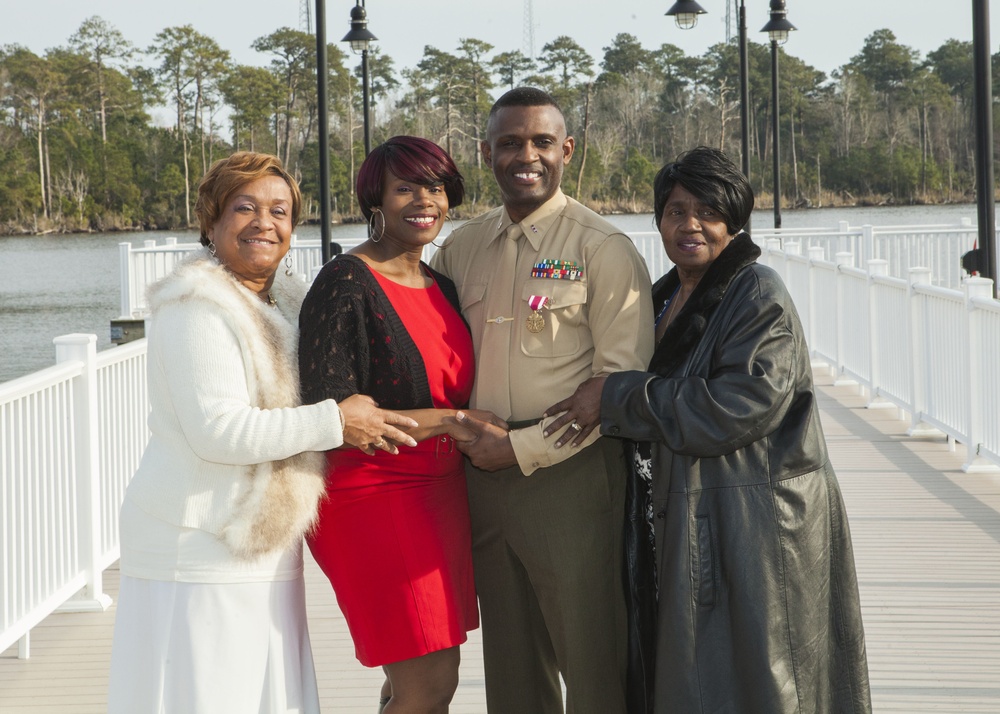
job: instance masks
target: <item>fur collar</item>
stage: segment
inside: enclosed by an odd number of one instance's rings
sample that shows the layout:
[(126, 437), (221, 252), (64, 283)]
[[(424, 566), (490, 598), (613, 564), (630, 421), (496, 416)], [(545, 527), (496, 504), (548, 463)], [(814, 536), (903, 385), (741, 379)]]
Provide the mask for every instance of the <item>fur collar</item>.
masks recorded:
[[(701, 339), (710, 318), (722, 300), (735, 277), (746, 267), (754, 263), (761, 254), (760, 248), (754, 244), (748, 234), (742, 233), (736, 236), (711, 264), (679, 314), (668, 328), (657, 346), (650, 363), (650, 371), (663, 375), (669, 374), (679, 367)], [(673, 295), (680, 283), (675, 266), (653, 286), (654, 305), (659, 309)]]
[[(180, 261), (172, 274), (149, 288), (149, 303), (155, 317), (156, 310), (172, 302), (196, 301), (224, 316), (236, 334), (242, 347), (251, 406), (263, 409), (295, 407), (300, 404), (298, 368), (296, 353), (298, 340), (298, 315), (307, 287), (303, 282), (279, 269), (270, 292), (277, 302), (277, 310), (266, 304), (244, 286), (204, 248)], [(222, 528), (219, 536), (237, 557), (251, 560), (263, 554), (292, 546), (311, 526), (315, 518), (318, 501), (325, 488), (323, 454), (309, 452), (276, 461), (247, 466), (244, 472), (245, 482), (230, 519)]]
[[(193, 251), (178, 262), (172, 273), (149, 288), (149, 306), (154, 310), (160, 305), (170, 302), (197, 298), (211, 301), (223, 308), (234, 308), (238, 303), (232, 302), (253, 299), (261, 309), (273, 310), (239, 283), (233, 275), (203, 247)], [(279, 267), (270, 290), (280, 312), (291, 325), (298, 322), (299, 312), (309, 286), (297, 277), (285, 275), (285, 271)]]

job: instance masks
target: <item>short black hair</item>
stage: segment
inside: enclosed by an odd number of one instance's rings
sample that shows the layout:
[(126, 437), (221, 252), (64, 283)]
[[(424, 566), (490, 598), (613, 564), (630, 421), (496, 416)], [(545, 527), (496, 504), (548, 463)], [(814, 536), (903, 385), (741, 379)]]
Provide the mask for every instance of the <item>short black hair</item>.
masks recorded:
[(360, 167), (356, 181), (356, 194), (363, 214), (366, 220), (371, 218), (373, 208), (381, 206), (388, 172), (405, 181), (410, 181), (423, 185), (442, 184), (447, 196), (450, 210), (462, 204), (464, 197), (464, 181), (452, 158), (443, 149), (433, 142), (421, 137), (403, 135), (390, 138), (370, 152)]
[(501, 109), (509, 107), (520, 107), (551, 106), (562, 115), (562, 111), (555, 99), (548, 93), (536, 87), (524, 86), (509, 90), (496, 100), (490, 109), (487, 126), (487, 138), (489, 138), (490, 130), (494, 117)]
[(754, 205), (754, 194), (747, 178), (731, 159), (721, 150), (704, 146), (700, 146), (681, 154), (672, 162), (666, 165), (659, 171), (654, 180), (654, 213), (657, 229), (660, 224), (667, 201), (673, 188), (679, 184), (704, 204), (719, 212), (725, 221), (730, 235), (736, 235), (749, 221)]

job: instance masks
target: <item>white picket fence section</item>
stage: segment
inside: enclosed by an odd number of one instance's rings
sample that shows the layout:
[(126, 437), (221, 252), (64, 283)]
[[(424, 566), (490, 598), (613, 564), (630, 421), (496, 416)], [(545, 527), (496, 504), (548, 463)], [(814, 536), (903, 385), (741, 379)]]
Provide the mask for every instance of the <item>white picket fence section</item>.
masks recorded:
[(814, 246), (803, 256), (800, 244), (768, 239), (761, 262), (771, 265), (781, 274), (799, 311), (813, 359), (827, 363), (838, 376), (854, 381), (871, 396), (870, 406), (892, 405), (909, 414), (913, 433), (935, 428), (950, 439), (969, 446), (964, 471), (996, 470), (1000, 462), (1000, 375), (995, 359), (1000, 346), (1000, 302), (992, 297), (993, 281), (979, 277), (966, 278), (959, 291), (930, 284), (931, 270), (915, 266), (904, 279), (889, 275), (889, 261), (870, 259), (867, 271), (854, 267), (851, 254), (839, 252), (834, 263), (821, 257), (821, 248)]
[[(121, 316), (129, 318), (143, 318), (147, 313), (146, 291), (150, 285), (171, 272), (175, 264), (189, 252), (201, 247), (200, 243), (177, 243), (176, 238), (167, 238), (162, 246), (154, 240), (146, 240), (142, 248), (135, 248), (128, 242), (119, 243), (121, 302)], [(293, 233), (289, 254), (292, 260), (292, 270), (310, 279), (314, 278), (323, 264), (321, 247), (319, 239), (301, 240)], [(364, 239), (358, 239), (353, 241), (339, 242), (343, 249), (349, 249)], [(429, 245), (424, 254), (426, 260), (433, 253), (434, 247)]]
[(3, 599), (0, 609), (0, 652), (18, 641), (20, 658), (30, 653), (29, 629), (56, 610), (106, 609), (111, 601), (103, 591), (102, 572), (119, 558), (118, 513), (127, 484), (137, 466), (148, 437), (147, 427), (146, 344), (145, 339), (97, 354), (95, 335), (72, 334), (56, 338), (56, 365), (0, 385), (0, 589)]
[[(904, 278), (911, 267), (920, 266), (930, 268), (932, 284), (959, 290), (964, 274), (961, 267), (961, 256), (974, 247), (977, 236), (976, 228), (966, 218), (958, 225), (895, 226), (879, 227), (868, 225), (853, 228), (845, 221), (832, 228), (754, 229), (754, 241), (763, 246), (770, 239), (799, 244), (804, 252), (814, 247), (822, 248), (824, 259), (833, 262), (838, 253), (851, 253), (854, 267), (864, 269), (872, 259), (888, 260), (889, 275)], [(147, 312), (145, 296), (148, 286), (170, 272), (175, 264), (186, 252), (199, 247), (198, 243), (177, 244), (176, 238), (167, 238), (162, 246), (153, 240), (145, 241), (143, 248), (133, 248), (130, 243), (120, 243), (121, 289), (121, 317), (140, 318)], [(290, 252), (293, 270), (312, 279), (322, 265), (322, 253), (319, 239), (301, 240), (293, 234)], [(651, 231), (631, 233), (631, 237), (645, 258), (651, 275), (655, 278), (665, 273), (672, 265), (662, 250), (659, 233)], [(428, 260), (436, 249), (432, 244), (425, 248), (424, 259)], [(362, 241), (361, 239), (339, 243), (346, 250)]]
[(822, 258), (835, 263), (837, 254), (850, 253), (853, 267), (864, 269), (871, 260), (887, 260), (889, 276), (905, 278), (910, 269), (918, 266), (928, 268), (931, 272), (932, 284), (960, 290), (962, 281), (967, 276), (961, 268), (961, 257), (975, 246), (977, 238), (977, 228), (966, 218), (957, 225), (863, 226), (851, 228), (847, 222), (840, 222), (836, 229), (819, 228), (765, 229), (754, 230), (754, 239), (763, 246), (768, 239), (776, 238), (783, 242), (798, 243), (804, 256), (812, 248), (819, 247), (823, 249)]
[[(946, 273), (957, 256), (972, 247), (969, 235), (948, 238), (948, 249), (921, 251), (923, 238), (914, 231), (878, 245), (874, 236), (893, 234), (864, 228), (859, 239), (852, 231), (755, 233), (754, 239), (764, 243), (761, 261), (780, 271), (801, 315), (813, 359), (824, 362), (841, 378), (855, 381), (871, 397), (871, 406), (891, 405), (910, 414), (914, 430), (936, 430), (968, 446), (967, 471), (996, 470), (1000, 464), (1000, 374), (994, 361), (1000, 349), (1000, 303), (992, 298), (992, 281), (971, 277), (954, 288), (934, 283), (935, 270)], [(108, 600), (102, 589), (102, 571), (118, 558), (118, 507), (148, 438), (144, 338), (97, 354), (93, 334), (56, 337), (56, 365), (0, 386), (0, 652), (17, 641), (20, 658), (30, 655), (30, 629), (55, 609), (107, 608)], [(173, 243), (164, 246), (122, 247), (122, 314), (133, 318), (145, 315), (144, 287), (168, 271), (181, 255), (196, 246)], [(654, 277), (670, 268), (656, 232), (631, 235)], [(318, 242), (293, 242), (293, 268), (313, 277), (321, 262)], [(932, 265), (907, 268), (892, 252), (902, 247)], [(841, 247), (852, 247), (868, 256), (864, 263)], [(963, 230), (935, 228), (943, 237)]]

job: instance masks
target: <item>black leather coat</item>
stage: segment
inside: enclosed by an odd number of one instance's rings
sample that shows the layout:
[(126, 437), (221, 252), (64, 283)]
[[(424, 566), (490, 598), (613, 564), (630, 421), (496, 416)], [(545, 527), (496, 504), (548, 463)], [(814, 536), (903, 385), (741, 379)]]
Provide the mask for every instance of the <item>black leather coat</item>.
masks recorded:
[[(867, 663), (851, 539), (837, 480), (828, 459), (812, 382), (810, 359), (799, 320), (782, 280), (771, 269), (755, 264), (759, 251), (746, 236), (739, 236), (719, 255), (657, 347), (648, 373), (624, 372), (608, 376), (602, 395), (602, 433), (651, 442), (653, 465), (653, 500), (657, 574), (659, 587), (654, 706), (656, 714), (811, 714), (871, 712)], [(654, 306), (662, 305), (679, 282), (673, 271), (654, 285)]]

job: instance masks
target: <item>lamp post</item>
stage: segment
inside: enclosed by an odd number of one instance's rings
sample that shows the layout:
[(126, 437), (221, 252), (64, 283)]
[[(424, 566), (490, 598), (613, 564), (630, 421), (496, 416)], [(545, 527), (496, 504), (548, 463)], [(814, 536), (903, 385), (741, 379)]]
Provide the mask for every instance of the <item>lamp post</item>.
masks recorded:
[[(748, 47), (746, 17), (744, 0), (740, 0), (739, 7), (739, 31), (738, 38), (741, 127), (741, 168), (748, 181), (750, 176), (749, 127), (749, 93), (748, 70)], [(665, 14), (669, 16), (673, 16), (678, 27), (682, 29), (690, 29), (696, 25), (698, 15), (707, 13), (702, 7), (692, 0), (678, 0)], [(750, 232), (750, 220), (743, 230)]]
[(321, 250), (323, 264), (327, 263), (332, 257), (330, 187), (329, 135), (328, 91), (325, 0), (316, 0), (317, 83), (319, 112), (319, 148), (321, 235)]
[[(748, 57), (748, 45), (746, 16), (744, 0), (740, 0), (738, 14), (738, 42), (740, 66), (740, 78), (741, 138), (741, 168), (749, 183), (750, 176), (749, 100)], [(752, 218), (748, 216), (747, 222), (743, 229), (747, 234), (751, 234), (751, 224)]]
[(770, 19), (761, 31), (767, 32), (771, 41), (772, 119), (774, 213), (774, 229), (781, 229), (780, 199), (781, 195), (780, 182), (779, 104), (778, 69), (779, 46), (787, 41), (789, 32), (796, 29), (786, 18), (785, 0), (770, 0)]
[(974, 253), (976, 259), (971, 267), (978, 269), (980, 275), (993, 280), (994, 298), (997, 294), (997, 275), (993, 154), (992, 87), (989, 27), (989, 0), (973, 0), (974, 90), (976, 150), (975, 156), (977, 200), (978, 248)]
[(364, 0), (356, 0), (356, 5), (351, 10), (351, 31), (341, 40), (349, 43), (353, 51), (361, 54), (362, 62), (362, 77), (364, 141), (365, 155), (369, 154), (371, 149), (370, 134), (369, 81), (368, 52), (370, 42), (378, 39), (367, 28), (367, 18)]

